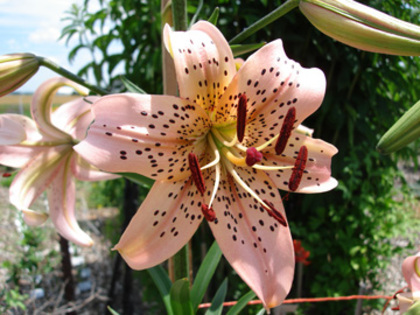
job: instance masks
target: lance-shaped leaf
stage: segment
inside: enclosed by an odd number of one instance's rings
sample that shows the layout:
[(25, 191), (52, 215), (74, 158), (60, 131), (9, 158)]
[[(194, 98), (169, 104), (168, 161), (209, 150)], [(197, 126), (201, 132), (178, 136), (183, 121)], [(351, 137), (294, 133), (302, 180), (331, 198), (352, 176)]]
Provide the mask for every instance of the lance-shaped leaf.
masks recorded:
[(190, 294), (189, 281), (182, 279), (178, 279), (172, 286), (170, 293), (171, 304), (174, 315), (190, 315), (194, 314), (190, 298)]

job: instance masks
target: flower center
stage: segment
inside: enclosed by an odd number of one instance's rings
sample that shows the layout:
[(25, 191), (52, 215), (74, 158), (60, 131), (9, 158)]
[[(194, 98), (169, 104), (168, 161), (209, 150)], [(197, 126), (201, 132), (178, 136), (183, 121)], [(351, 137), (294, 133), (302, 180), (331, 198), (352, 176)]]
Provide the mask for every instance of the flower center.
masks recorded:
[(294, 165), (281, 166), (275, 165), (268, 165), (263, 162), (265, 149), (270, 146), (274, 146), (273, 154), (282, 155), (286, 148), (288, 142), (293, 130), (296, 119), (296, 108), (292, 107), (288, 110), (278, 134), (257, 147), (246, 147), (247, 98), (245, 94), (241, 94), (238, 101), (236, 125), (222, 128), (213, 127), (207, 136), (207, 140), (213, 155), (212, 161), (200, 168), (197, 158), (194, 154), (190, 154), (189, 158), (189, 162), (193, 180), (202, 196), (204, 195), (204, 182), (201, 171), (211, 167), (215, 167), (215, 182), (209, 203), (208, 205), (203, 203), (202, 210), (205, 218), (210, 222), (216, 221), (216, 214), (212, 207), (220, 181), (220, 175), (222, 171), (229, 173), (240, 186), (259, 202), (269, 215), (273, 217), (283, 226), (287, 226), (287, 221), (279, 211), (274, 208), (273, 204), (266, 200), (262, 200), (244, 181), (236, 171), (235, 166), (244, 168), (249, 167), (267, 172), (288, 169), (292, 170), (288, 185), (289, 191), (296, 191), (299, 187), (306, 165), (308, 157), (308, 151), (306, 146), (302, 146), (295, 160)]

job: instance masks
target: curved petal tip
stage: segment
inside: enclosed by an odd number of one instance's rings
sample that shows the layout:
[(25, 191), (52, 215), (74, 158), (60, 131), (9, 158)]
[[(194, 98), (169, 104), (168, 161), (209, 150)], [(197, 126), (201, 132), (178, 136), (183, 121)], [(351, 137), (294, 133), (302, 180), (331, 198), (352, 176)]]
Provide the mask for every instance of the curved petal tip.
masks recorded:
[(22, 212), (25, 223), (30, 226), (38, 226), (42, 224), (48, 219), (48, 215), (44, 213), (38, 212), (28, 209), (23, 209)]

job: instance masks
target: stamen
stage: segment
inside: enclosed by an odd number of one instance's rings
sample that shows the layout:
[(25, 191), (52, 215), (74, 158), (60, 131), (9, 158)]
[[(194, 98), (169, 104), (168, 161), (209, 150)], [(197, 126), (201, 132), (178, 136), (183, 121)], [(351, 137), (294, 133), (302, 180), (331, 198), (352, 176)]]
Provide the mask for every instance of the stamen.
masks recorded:
[(246, 161), (246, 160), (244, 157), (235, 155), (236, 151), (230, 151), (228, 148), (224, 147), (221, 149), (224, 156), (232, 163), (238, 166), (247, 166)]
[(288, 186), (291, 191), (296, 191), (298, 188), (302, 178), (304, 169), (305, 169), (308, 156), (308, 151), (306, 146), (302, 146), (299, 151), (297, 158), (296, 158), (292, 173), (289, 180)]
[(287, 227), (287, 222), (284, 216), (276, 209), (274, 207), (272, 203), (266, 200), (264, 200), (265, 204), (269, 207), (264, 207), (268, 214), (275, 218), (280, 224), (286, 227)]
[(6, 178), (11, 176), (13, 174), (9, 173), (5, 172), (7, 173), (3, 173), (2, 176), (2, 177)]
[(246, 160), (245, 158), (246, 163), (248, 166), (252, 166), (258, 162), (259, 162), (262, 160), (263, 156), (255, 147), (251, 147), (247, 149), (246, 154)]
[(212, 207), (210, 207), (204, 204), (202, 204), (201, 209), (204, 216), (207, 221), (212, 222), (216, 220), (216, 216), (215, 212)]
[(212, 194), (210, 199), (209, 206), (210, 208), (216, 196), (216, 192), (217, 193), (220, 181), (220, 166), (218, 163), (215, 168), (215, 183)]
[(285, 118), (284, 119), (277, 142), (275, 146), (275, 150), (278, 155), (282, 154), (286, 146), (291, 134), (295, 120), (296, 116), (296, 111), (295, 107), (291, 107), (288, 111)]
[(208, 141), (211, 148), (212, 149), (215, 156), (215, 159), (204, 166), (200, 169), (203, 170), (212, 167), (216, 165), (220, 162), (220, 154), (218, 149), (211, 135), (208, 135)]
[(205, 185), (202, 173), (200, 169), (200, 168), (197, 156), (193, 153), (189, 153), (188, 157), (190, 170), (191, 170), (193, 180), (198, 190), (201, 194), (203, 197), (205, 190)]
[(237, 138), (240, 144), (242, 142), (244, 137), (246, 124), (246, 117), (247, 103), (247, 99), (246, 94), (242, 94), (239, 98), (237, 110)]

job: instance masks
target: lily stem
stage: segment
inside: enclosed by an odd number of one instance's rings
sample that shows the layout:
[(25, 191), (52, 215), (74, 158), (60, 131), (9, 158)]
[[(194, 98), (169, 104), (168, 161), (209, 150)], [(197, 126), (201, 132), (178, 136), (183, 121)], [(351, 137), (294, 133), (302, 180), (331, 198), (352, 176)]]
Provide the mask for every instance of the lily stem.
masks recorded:
[(80, 77), (69, 71), (63, 68), (57, 64), (46, 58), (39, 56), (37, 56), (37, 57), (39, 61), (40, 65), (44, 66), (53, 71), (59, 74), (64, 77), (69, 79), (87, 88), (93, 92), (99, 95), (105, 95), (111, 93), (99, 87), (98, 87), (91, 84)]
[(294, 8), (298, 7), (300, 0), (288, 0), (276, 9), (265, 16), (248, 27), (244, 29), (244, 30), (229, 41), (229, 44), (237, 44), (241, 42), (256, 32), (289, 12)]
[(186, 31), (188, 27), (187, 10), (187, 0), (172, 0), (172, 11), (173, 15), (174, 29), (177, 31)]

